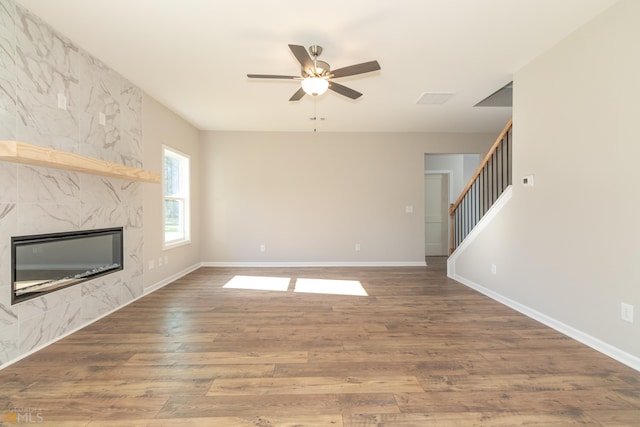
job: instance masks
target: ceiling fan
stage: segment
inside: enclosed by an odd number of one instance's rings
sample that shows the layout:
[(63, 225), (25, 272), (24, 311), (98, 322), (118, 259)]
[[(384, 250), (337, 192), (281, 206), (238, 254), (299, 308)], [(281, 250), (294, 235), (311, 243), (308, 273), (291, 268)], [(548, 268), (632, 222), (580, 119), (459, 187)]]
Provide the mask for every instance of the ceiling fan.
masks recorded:
[(257, 74), (247, 74), (247, 78), (270, 79), (280, 79), (301, 80), (301, 86), (291, 97), (288, 101), (297, 101), (303, 98), (305, 94), (315, 96), (323, 94), (328, 89), (352, 99), (357, 99), (363, 94), (333, 81), (333, 79), (355, 75), (376, 71), (382, 69), (376, 60), (340, 68), (332, 71), (328, 63), (318, 60), (323, 50), (322, 46), (314, 45), (309, 47), (309, 54), (304, 46), (288, 44), (289, 48), (302, 67), (300, 76), (273, 75)]

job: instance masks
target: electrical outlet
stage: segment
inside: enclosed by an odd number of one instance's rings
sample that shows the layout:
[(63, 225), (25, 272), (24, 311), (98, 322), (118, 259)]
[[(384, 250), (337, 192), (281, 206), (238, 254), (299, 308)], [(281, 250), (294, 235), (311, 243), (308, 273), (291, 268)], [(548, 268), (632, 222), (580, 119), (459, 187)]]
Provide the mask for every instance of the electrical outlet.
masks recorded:
[(414, 207), (412, 205), (409, 205), (405, 206), (405, 213), (410, 214), (412, 214), (414, 210)]
[(266, 246), (265, 244), (261, 244), (260, 247), (260, 252), (265, 252), (266, 250)]
[(169, 259), (168, 255), (164, 255), (164, 264), (167, 265), (169, 261)]
[(158, 265), (159, 267), (163, 265), (163, 259), (164, 258), (160, 257), (158, 259)]
[(624, 303), (621, 303), (621, 319), (627, 322), (632, 323), (634, 322), (634, 309), (633, 305), (628, 304)]
[(103, 126), (107, 125), (106, 124), (106, 117), (104, 113), (103, 112), (99, 112), (99, 117), (98, 115), (99, 120), (98, 120), (100, 125)]
[(150, 260), (148, 263), (148, 269), (151, 270), (155, 268), (155, 264), (154, 260)]
[(491, 264), (491, 272), (493, 275), (497, 274), (497, 268), (496, 264)]
[(355, 246), (355, 251), (360, 251), (361, 249), (361, 245), (358, 243), (356, 243)]

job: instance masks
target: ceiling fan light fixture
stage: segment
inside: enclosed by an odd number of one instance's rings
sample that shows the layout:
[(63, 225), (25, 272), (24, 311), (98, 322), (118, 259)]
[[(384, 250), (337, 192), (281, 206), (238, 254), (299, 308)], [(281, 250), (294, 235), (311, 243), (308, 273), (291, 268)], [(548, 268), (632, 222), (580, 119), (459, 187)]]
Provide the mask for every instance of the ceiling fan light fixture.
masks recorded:
[(317, 59), (322, 52), (322, 48), (317, 45), (310, 46), (308, 54), (304, 46), (299, 45), (289, 44), (289, 49), (301, 67), (300, 70), (300, 76), (282, 75), (254, 74), (247, 74), (247, 78), (292, 80), (297, 81), (301, 81), (301, 85), (294, 94), (290, 97), (289, 101), (299, 101), (306, 95), (317, 96), (325, 93), (329, 89), (338, 94), (354, 100), (358, 99), (363, 94), (359, 92), (335, 82), (334, 79), (362, 74), (380, 70), (381, 68), (377, 61), (371, 61), (340, 68), (336, 70), (332, 71), (328, 63)]
[(327, 91), (329, 84), (327, 80), (323, 78), (317, 77), (310, 77), (303, 79), (301, 85), (304, 91), (308, 94), (314, 96), (321, 95)]

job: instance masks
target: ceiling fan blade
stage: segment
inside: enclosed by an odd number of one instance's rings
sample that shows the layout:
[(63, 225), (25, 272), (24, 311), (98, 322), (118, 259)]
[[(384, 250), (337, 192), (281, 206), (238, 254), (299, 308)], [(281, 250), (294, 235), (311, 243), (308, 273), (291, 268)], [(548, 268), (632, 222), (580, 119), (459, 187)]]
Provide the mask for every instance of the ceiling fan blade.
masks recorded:
[(382, 69), (376, 60), (345, 67), (335, 70), (331, 72), (333, 78), (345, 77), (348, 76), (366, 73)]
[(289, 100), (290, 101), (297, 101), (303, 98), (306, 93), (305, 92), (303, 88), (299, 88), (291, 97)]
[(277, 75), (255, 74), (247, 74), (247, 77), (250, 78), (271, 79), (298, 79), (301, 77), (297, 76), (293, 76)]
[(329, 89), (334, 91), (335, 92), (345, 96), (352, 99), (356, 99), (363, 95), (363, 94), (352, 89), (334, 82), (330, 81), (329, 84)]
[(314, 64), (305, 47), (304, 46), (288, 44), (289, 48), (296, 58), (301, 65), (303, 70), (306, 72), (310, 69), (314, 70)]

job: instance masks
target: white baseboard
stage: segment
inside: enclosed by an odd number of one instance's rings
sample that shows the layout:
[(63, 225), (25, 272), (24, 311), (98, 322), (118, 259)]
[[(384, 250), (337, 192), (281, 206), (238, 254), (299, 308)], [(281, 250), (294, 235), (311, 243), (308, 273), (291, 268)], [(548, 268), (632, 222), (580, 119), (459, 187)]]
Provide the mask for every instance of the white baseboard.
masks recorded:
[(401, 262), (392, 261), (388, 262), (202, 262), (201, 267), (426, 267), (426, 261), (413, 261)]
[(150, 286), (145, 288), (142, 295), (147, 295), (173, 282), (194, 271), (202, 266), (202, 263), (197, 263), (181, 271), (158, 282)]
[(456, 263), (458, 258), (468, 245), (480, 234), (512, 197), (512, 186), (509, 186), (464, 240), (447, 260), (447, 275), (451, 278), (543, 324), (616, 360), (640, 372), (640, 358), (639, 358), (570, 326), (525, 305), (513, 300), (457, 274), (456, 269)]
[(637, 357), (581, 331), (538, 311), (506, 297), (459, 275), (450, 273), (447, 276), (485, 295), (490, 298), (515, 310), (569, 337), (590, 347), (597, 351), (606, 355), (640, 372), (640, 358)]

